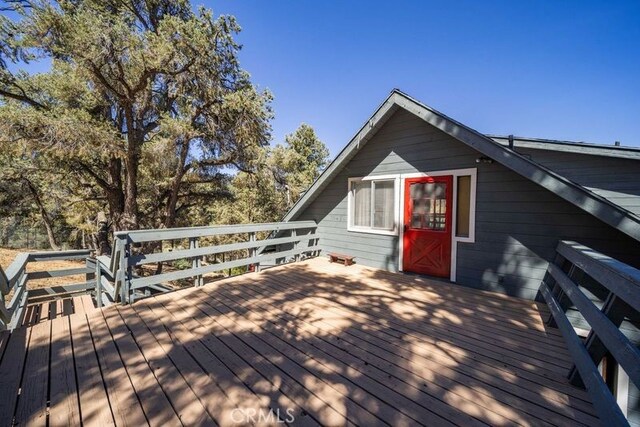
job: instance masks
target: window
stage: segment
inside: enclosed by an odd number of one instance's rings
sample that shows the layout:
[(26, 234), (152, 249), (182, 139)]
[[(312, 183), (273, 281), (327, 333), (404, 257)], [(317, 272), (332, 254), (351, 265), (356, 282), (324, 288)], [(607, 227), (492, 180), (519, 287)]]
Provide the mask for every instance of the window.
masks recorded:
[(371, 181), (353, 182), (352, 192), (354, 193), (354, 214), (352, 224), (357, 227), (370, 227), (371, 223)]
[(349, 229), (355, 231), (361, 231), (385, 234), (395, 234), (397, 231), (397, 178), (356, 178), (348, 180), (350, 184), (349, 199)]
[(467, 175), (457, 176), (457, 199), (456, 222), (456, 236), (467, 238), (470, 236), (470, 227), (471, 195), (471, 176)]
[(446, 183), (426, 183), (414, 183), (410, 185), (410, 194), (412, 206), (410, 227), (414, 229), (424, 229), (438, 231), (444, 231), (446, 226)]

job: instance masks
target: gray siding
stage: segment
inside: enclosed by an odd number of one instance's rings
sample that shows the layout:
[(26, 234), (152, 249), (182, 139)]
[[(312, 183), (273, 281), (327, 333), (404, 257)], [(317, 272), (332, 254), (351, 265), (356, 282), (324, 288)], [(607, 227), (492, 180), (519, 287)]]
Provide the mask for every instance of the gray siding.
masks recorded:
[(457, 283), (472, 287), (492, 290), (529, 299), (534, 297), (549, 260), (553, 257), (556, 244), (561, 239), (576, 240), (616, 258), (637, 265), (640, 243), (607, 225), (543, 188), (498, 164), (476, 164), (477, 152), (404, 110), (399, 110), (326, 187), (322, 192), (296, 219), (310, 219), (318, 221), (322, 250), (345, 252), (356, 255), (356, 260), (362, 264), (394, 271), (398, 271), (398, 237), (352, 232), (347, 231), (347, 204), (348, 178), (360, 176), (434, 171), (477, 167), (478, 173), (476, 227), (476, 243), (458, 243), (457, 272)]
[(640, 161), (636, 160), (594, 156), (595, 155), (550, 151), (546, 150), (517, 148), (516, 151), (529, 156), (535, 161), (587, 188), (616, 204), (640, 216)]

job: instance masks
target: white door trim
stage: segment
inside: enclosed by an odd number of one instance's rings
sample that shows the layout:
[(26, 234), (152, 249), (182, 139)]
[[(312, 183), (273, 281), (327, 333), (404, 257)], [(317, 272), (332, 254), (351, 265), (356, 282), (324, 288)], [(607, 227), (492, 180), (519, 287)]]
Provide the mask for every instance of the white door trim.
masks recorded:
[[(453, 176), (453, 186), (452, 199), (453, 208), (452, 212), (451, 255), (451, 260), (450, 281), (456, 282), (457, 256), (457, 242), (475, 242), (475, 226), (476, 204), (477, 176), (477, 168), (467, 168), (465, 169), (458, 169), (428, 172), (420, 172), (416, 173), (400, 174), (399, 209), (397, 216), (399, 219), (399, 256), (398, 260), (399, 264), (399, 271), (403, 271), (403, 249), (404, 219), (404, 207), (405, 179), (412, 178), (443, 176), (449, 175)], [(457, 176), (471, 176), (470, 203), (470, 224), (468, 237), (457, 237), (456, 223), (457, 205)]]

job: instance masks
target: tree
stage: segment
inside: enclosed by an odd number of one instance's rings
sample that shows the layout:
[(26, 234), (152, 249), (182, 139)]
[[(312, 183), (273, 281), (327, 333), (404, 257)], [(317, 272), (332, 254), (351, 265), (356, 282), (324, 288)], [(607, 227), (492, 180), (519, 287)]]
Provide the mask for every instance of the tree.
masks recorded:
[(302, 124), (294, 133), (286, 136), (284, 144), (279, 144), (272, 149), (265, 148), (258, 162), (261, 166), (251, 173), (241, 172), (234, 176), (230, 187), (231, 197), (228, 201), (212, 205), (210, 209), (214, 222), (221, 224), (279, 221), (298, 199), (311, 185), (320, 174), (328, 162), (328, 149), (319, 139), (310, 125)]
[(286, 195), (286, 208), (289, 209), (317, 178), (328, 163), (329, 152), (325, 145), (317, 136), (313, 128), (303, 122), (294, 133), (285, 136), (285, 145), (277, 145), (273, 151), (270, 162), (274, 177), (278, 186)]
[[(197, 202), (224, 197), (225, 170), (232, 168), (247, 171), (255, 169), (255, 158), (270, 138), (271, 94), (254, 88), (247, 73), (240, 68), (237, 58), (239, 47), (233, 37), (240, 30), (234, 18), (226, 16), (214, 18), (211, 11), (203, 9), (194, 12), (188, 1), (84, 0), (66, 1), (35, 0), (5, 2), (5, 8), (11, 9), (19, 16), (18, 20), (0, 17), (0, 126), (4, 144), (22, 144), (26, 152), (43, 157), (58, 165), (59, 172), (76, 181), (78, 186), (90, 185), (102, 194), (115, 229), (135, 229), (141, 225), (171, 227), (175, 225), (178, 213)], [(7, 65), (44, 59), (51, 60), (51, 70), (40, 75), (11, 70)]]

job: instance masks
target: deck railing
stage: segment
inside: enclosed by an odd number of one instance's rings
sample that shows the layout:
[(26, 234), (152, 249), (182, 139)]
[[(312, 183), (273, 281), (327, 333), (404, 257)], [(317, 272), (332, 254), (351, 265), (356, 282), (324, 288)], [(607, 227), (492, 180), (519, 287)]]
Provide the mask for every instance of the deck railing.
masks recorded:
[[(602, 420), (606, 420), (608, 426), (628, 425), (626, 418), (597, 367), (609, 352), (636, 386), (640, 387), (640, 351), (619, 328), (626, 319), (637, 319), (640, 312), (640, 270), (634, 268), (575, 242), (563, 241), (558, 244), (556, 262), (549, 265), (546, 277), (539, 290), (547, 303), (552, 315), (548, 323), (559, 328), (564, 337), (575, 364), (568, 375), (574, 385), (585, 386), (592, 398), (595, 408)], [(584, 342), (577, 334), (566, 313), (574, 307), (589, 325), (589, 332)], [(595, 304), (594, 300), (600, 300), (601, 308)]]
[[(269, 265), (298, 260), (302, 257), (314, 255), (319, 251), (315, 221), (291, 222), (236, 225), (127, 231), (115, 233), (112, 257), (98, 257), (96, 296), (99, 305), (108, 301), (128, 303), (155, 290), (162, 290), (163, 283), (192, 278), (196, 287), (204, 284), (203, 275), (245, 267), (256, 269)], [(190, 262), (187, 268), (155, 274), (139, 274), (145, 265), (173, 262), (185, 259)], [(162, 242), (182, 242), (182, 246), (174, 250), (157, 252), (145, 248), (162, 248)], [(223, 237), (232, 242), (219, 244), (214, 241)]]
[[(315, 255), (319, 252), (315, 221), (292, 222), (143, 230), (120, 232), (114, 234), (113, 253), (109, 256), (91, 257), (91, 250), (85, 249), (80, 250), (20, 253), (5, 272), (0, 267), (0, 329), (12, 329), (21, 323), (27, 303), (52, 297), (69, 296), (85, 292), (93, 292), (99, 307), (113, 302), (129, 303), (154, 291), (167, 291), (166, 283), (185, 279), (194, 278), (194, 286), (203, 286), (205, 274), (226, 271), (228, 275), (248, 270), (258, 270), (263, 267), (299, 260), (304, 257)], [(28, 266), (32, 263), (61, 260), (84, 260), (86, 265), (73, 268), (39, 271), (28, 271)], [(31, 290), (29, 282), (34, 280), (82, 275), (86, 281)], [(148, 264), (171, 263), (180, 260), (188, 260), (187, 269), (183, 262), (181, 268), (157, 274), (153, 271), (141, 272)], [(173, 242), (172, 250), (156, 252), (165, 242)]]
[[(95, 284), (93, 277), (95, 270), (95, 260), (90, 258), (91, 250), (70, 250), (68, 251), (59, 251), (20, 253), (4, 272), (0, 266), (0, 329), (12, 329), (21, 323), (28, 296), (29, 300), (46, 298), (51, 295), (70, 295), (94, 290)], [(86, 280), (84, 282), (39, 289), (29, 289), (28, 282), (53, 277), (59, 278), (78, 275), (84, 275)], [(87, 266), (81, 267), (28, 272), (28, 266), (34, 263), (61, 260), (84, 260)]]

